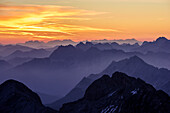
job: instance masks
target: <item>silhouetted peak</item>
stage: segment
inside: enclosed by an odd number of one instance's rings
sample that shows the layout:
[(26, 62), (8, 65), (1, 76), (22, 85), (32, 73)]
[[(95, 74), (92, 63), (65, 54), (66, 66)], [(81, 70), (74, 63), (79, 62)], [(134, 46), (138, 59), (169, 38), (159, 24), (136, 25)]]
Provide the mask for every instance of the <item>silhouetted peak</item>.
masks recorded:
[(76, 48), (72, 45), (67, 45), (69, 46), (59, 46), (58, 49), (74, 49)]
[(69, 45), (67, 46), (59, 46), (53, 53), (57, 52), (58, 51), (63, 52), (70, 51), (70, 52), (75, 50), (76, 49), (73, 45)]
[(121, 72), (120, 72), (116, 71), (118, 72), (113, 73), (111, 78), (122, 78), (129, 77), (127, 75)]
[(115, 72), (110, 79), (109, 75), (105, 75), (95, 81), (88, 87), (84, 96), (84, 97), (74, 102), (66, 104), (65, 103), (61, 109), (60, 108), (61, 113), (68, 113), (66, 112), (73, 113), (81, 113), (85, 111), (86, 113), (86, 111), (90, 113), (134, 113), (138, 112), (143, 113), (152, 113), (150, 112), (157, 113), (165, 113), (169, 111), (169, 102), (170, 98), (169, 97), (165, 92), (161, 91), (156, 91), (156, 89), (150, 85), (146, 83), (140, 79), (137, 79), (133, 77), (131, 77), (123, 73), (119, 72)]
[(1, 88), (0, 89), (1, 91), (3, 87), (5, 89), (3, 90), (8, 90), (8, 92), (11, 91), (19, 91), (27, 93), (25, 92), (29, 91), (33, 92), (30, 90), (22, 83), (12, 79), (9, 80), (8, 80), (1, 84), (0, 86)]
[(136, 43), (132, 45), (136, 46), (140, 46), (139, 45), (138, 43)]
[(33, 40), (31, 40), (29, 41), (24, 42), (27, 44), (36, 44), (45, 43), (43, 41)]
[(40, 99), (38, 95), (32, 91), (26, 86), (22, 83), (18, 82), (19, 81), (13, 80), (11, 79), (6, 81), (0, 85), (0, 111), (4, 113), (15, 113), (13, 112), (20, 113), (43, 113), (55, 113), (57, 112), (49, 108), (44, 107), (42, 104)]
[(0, 85), (0, 90), (1, 94), (0, 96), (8, 95), (10, 99), (11, 98), (13, 98), (12, 95), (10, 95), (14, 93), (17, 93), (19, 95), (23, 95), (21, 96), (25, 95), (26, 96), (27, 94), (27, 97), (34, 99), (38, 102), (41, 103), (41, 101), (37, 94), (33, 92), (26, 86), (22, 83), (12, 79), (6, 81)]
[(9, 80), (8, 80), (1, 84), (1, 86), (8, 87), (9, 85), (12, 89), (12, 87), (25, 86), (23, 84), (15, 80), (11, 79)]
[(92, 42), (88, 42), (87, 40), (86, 45), (88, 45), (92, 46), (94, 44)]
[(130, 57), (128, 60), (130, 62), (144, 62), (141, 58), (135, 55), (135, 56)]
[(164, 37), (159, 37), (156, 41), (156, 42), (163, 41), (167, 41), (168, 39)]
[(86, 45), (82, 42), (81, 42), (76, 45)]
[(142, 44), (142, 46), (150, 43), (148, 41), (144, 41)]
[[(133, 77), (130, 77), (124, 73), (120, 72), (115, 72), (112, 76), (112, 77), (107, 76), (109, 75), (104, 75), (100, 78), (91, 84), (86, 91), (85, 96), (88, 100), (96, 100), (106, 95), (112, 91), (112, 92), (119, 89), (124, 88), (126, 88), (123, 90), (129, 90), (129, 88), (134, 87), (138, 87), (143, 85), (147, 85), (141, 80), (139, 80)], [(150, 88), (149, 85), (148, 88)], [(152, 91), (152, 86), (151, 89)]]
[(50, 58), (58, 60), (56, 59), (62, 59), (68, 57), (66, 58), (73, 56), (75, 56), (81, 54), (82, 51), (78, 49), (71, 45), (67, 45), (69, 46), (59, 46), (59, 48), (54, 51), (50, 56)]

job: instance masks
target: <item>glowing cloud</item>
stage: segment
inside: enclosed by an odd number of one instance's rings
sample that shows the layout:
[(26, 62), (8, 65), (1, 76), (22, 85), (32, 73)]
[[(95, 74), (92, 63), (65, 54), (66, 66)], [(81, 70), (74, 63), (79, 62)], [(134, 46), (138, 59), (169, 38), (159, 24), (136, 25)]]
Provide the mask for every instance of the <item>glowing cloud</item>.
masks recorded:
[(48, 39), (65, 38), (72, 37), (76, 35), (76, 33), (86, 31), (99, 31), (108, 32), (106, 31), (114, 32), (118, 32), (118, 30), (110, 29), (97, 28), (93, 27), (77, 25), (67, 24), (66, 20), (71, 21), (86, 21), (92, 19), (92, 17), (98, 15), (105, 14), (105, 12), (98, 12), (79, 9), (72, 7), (61, 6), (45, 5), (42, 6), (38, 5), (11, 6), (5, 5), (1, 5), (0, 8), (0, 33), (1, 37), (8, 35), (6, 34), (13, 36), (28, 36), (33, 38), (34, 39), (35, 37), (41, 39)]

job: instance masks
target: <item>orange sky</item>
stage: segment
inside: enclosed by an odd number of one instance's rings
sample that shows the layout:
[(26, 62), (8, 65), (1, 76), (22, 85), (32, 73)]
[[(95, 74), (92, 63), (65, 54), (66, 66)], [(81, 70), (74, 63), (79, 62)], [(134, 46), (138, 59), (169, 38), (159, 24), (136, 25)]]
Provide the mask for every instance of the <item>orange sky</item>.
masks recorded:
[(170, 2), (167, 0), (61, 0), (63, 1), (55, 0), (15, 0), (15, 2), (12, 0), (2, 0), (0, 3), (0, 43), (16, 43), (23, 42), (29, 40), (39, 40), (46, 41), (58, 39), (71, 39), (75, 41), (85, 40), (106, 39), (121, 39), (134, 38), (141, 41), (146, 40), (153, 40), (160, 36), (165, 36), (170, 39)]

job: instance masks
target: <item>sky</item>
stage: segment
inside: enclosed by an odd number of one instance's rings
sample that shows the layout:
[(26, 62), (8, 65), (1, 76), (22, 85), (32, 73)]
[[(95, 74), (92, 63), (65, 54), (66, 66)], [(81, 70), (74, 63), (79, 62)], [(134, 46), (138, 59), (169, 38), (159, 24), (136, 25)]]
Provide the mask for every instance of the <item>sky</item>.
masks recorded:
[(109, 40), (116, 39), (129, 39), (134, 38), (141, 41), (147, 40), (150, 41), (155, 39), (160, 36), (164, 36), (170, 39), (170, 0), (0, 0), (0, 43), (8, 44), (9, 43), (19, 43), (24, 42), (30, 40), (36, 40), (45, 41), (56, 40), (71, 39), (75, 41), (107, 39)]

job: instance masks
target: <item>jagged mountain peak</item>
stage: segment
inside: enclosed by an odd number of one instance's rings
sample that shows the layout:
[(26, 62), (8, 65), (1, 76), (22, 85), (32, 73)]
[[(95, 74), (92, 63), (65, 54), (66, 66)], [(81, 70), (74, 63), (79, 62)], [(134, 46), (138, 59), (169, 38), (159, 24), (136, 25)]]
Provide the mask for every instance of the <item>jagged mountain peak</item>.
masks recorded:
[[(63, 55), (64, 56), (70, 55), (69, 56), (76, 53), (80, 51), (81, 50), (76, 49), (73, 45), (69, 45), (67, 46), (60, 46), (50, 55), (50, 59), (51, 58), (55, 59), (60, 56), (62, 59)], [(62, 56), (62, 57), (61, 57), (61, 56)]]
[(60, 46), (59, 45), (58, 50), (63, 49), (74, 49), (76, 48), (72, 45), (67, 45), (69, 46)]
[(86, 45), (88, 45), (92, 46), (93, 44), (94, 43), (88, 41), (87, 40)]
[(60, 109), (60, 113), (68, 113), (66, 112), (73, 113), (168, 113), (169, 111), (170, 104), (169, 103), (170, 98), (169, 97), (166, 93), (160, 90), (157, 91), (155, 88), (141, 80), (142, 79), (137, 79), (120, 72), (116, 72), (112, 75), (112, 77), (107, 76), (109, 75), (105, 75), (93, 82), (87, 89), (85, 94), (83, 98), (71, 103), (64, 104), (62, 108)]
[(156, 42), (161, 41), (165, 41), (169, 40), (165, 37), (160, 37), (156, 39)]
[(138, 68), (134, 66), (143, 67), (144, 65), (146, 65), (144, 66), (149, 65), (145, 63), (142, 59), (137, 56), (133, 56), (131, 57), (117, 62), (113, 61), (102, 73), (112, 73), (113, 68), (114, 69), (118, 69), (117, 68), (119, 69), (121, 66), (121, 68), (126, 67), (127, 69), (130, 68), (134, 67), (135, 68), (133, 69)]
[[(144, 85), (145, 84), (146, 84), (143, 80), (134, 78), (135, 77), (130, 77), (127, 75), (121, 72), (118, 72), (118, 71), (111, 75), (113, 76), (111, 77), (108, 75), (104, 75), (100, 78), (91, 84), (86, 91), (85, 95), (85, 99), (87, 97), (88, 100), (96, 100), (102, 97), (103, 96), (104, 96), (110, 92), (112, 92), (118, 89), (126, 88), (130, 88), (135, 87), (133, 88), (134, 90), (137, 86), (138, 88), (140, 87)], [(151, 88), (153, 88), (152, 86)], [(139, 85), (140, 83), (140, 86)]]

